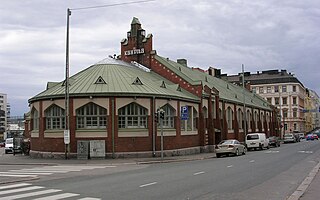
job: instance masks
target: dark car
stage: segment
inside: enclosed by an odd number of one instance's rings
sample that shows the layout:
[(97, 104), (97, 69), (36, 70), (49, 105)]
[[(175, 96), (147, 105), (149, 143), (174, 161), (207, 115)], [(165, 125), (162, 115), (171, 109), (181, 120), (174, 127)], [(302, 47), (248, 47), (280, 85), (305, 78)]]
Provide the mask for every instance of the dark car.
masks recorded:
[(312, 134), (307, 134), (305, 137), (307, 141), (310, 140), (314, 140), (314, 135)]
[(280, 147), (280, 142), (279, 138), (275, 136), (272, 136), (268, 138), (269, 140), (269, 146)]

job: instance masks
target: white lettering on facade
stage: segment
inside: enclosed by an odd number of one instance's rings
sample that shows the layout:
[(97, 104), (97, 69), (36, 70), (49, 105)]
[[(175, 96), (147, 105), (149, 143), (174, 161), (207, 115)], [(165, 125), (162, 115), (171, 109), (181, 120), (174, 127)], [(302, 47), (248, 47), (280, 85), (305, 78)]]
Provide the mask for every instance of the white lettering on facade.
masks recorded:
[(142, 49), (138, 49), (128, 50), (123, 53), (127, 56), (132, 55), (143, 54), (144, 52), (144, 48), (140, 48)]

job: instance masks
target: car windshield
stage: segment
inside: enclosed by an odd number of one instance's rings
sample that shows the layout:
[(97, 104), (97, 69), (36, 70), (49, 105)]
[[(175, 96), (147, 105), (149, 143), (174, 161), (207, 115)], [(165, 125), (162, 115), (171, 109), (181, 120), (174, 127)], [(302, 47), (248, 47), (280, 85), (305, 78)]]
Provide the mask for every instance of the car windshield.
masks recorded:
[(247, 135), (247, 140), (254, 140), (259, 139), (259, 136), (257, 135)]
[(6, 144), (13, 144), (13, 140), (6, 140)]
[(224, 140), (226, 141), (222, 141), (218, 144), (233, 144), (235, 142), (232, 140)]

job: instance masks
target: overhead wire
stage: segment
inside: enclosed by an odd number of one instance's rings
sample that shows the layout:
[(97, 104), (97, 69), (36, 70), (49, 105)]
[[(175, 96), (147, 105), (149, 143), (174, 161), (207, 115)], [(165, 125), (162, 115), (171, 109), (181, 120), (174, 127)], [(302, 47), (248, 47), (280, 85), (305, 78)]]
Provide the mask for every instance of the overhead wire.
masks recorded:
[(140, 0), (142, 1), (138, 1), (124, 2), (122, 3), (108, 4), (96, 6), (85, 7), (75, 8), (70, 8), (70, 10), (80, 10), (93, 9), (107, 7), (111, 7), (124, 5), (133, 4), (145, 3), (155, 1), (157, 0)]

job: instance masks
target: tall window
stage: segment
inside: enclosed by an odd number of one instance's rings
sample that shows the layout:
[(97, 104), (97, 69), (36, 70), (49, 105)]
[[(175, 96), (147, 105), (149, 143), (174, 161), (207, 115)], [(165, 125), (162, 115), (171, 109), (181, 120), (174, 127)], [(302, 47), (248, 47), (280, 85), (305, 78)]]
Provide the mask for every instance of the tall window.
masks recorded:
[(250, 112), (251, 111), (247, 110), (246, 118), (248, 126), (248, 129), (251, 129), (251, 121), (252, 117)]
[(283, 105), (287, 105), (287, 97), (283, 97), (282, 99), (283, 103)]
[(244, 121), (243, 117), (243, 113), (241, 109), (239, 108), (237, 112), (237, 117), (239, 129), (243, 129), (243, 119)]
[(292, 101), (293, 99), (293, 105), (297, 105), (297, 97), (293, 97)]
[(296, 118), (297, 118), (297, 109), (293, 109), (293, 117)]
[(267, 98), (267, 102), (271, 104), (272, 104), (272, 98)]
[(39, 128), (39, 112), (34, 108), (33, 107), (31, 114), (31, 115), (33, 122), (33, 130), (38, 130)]
[(131, 103), (123, 107), (118, 110), (118, 115), (119, 120), (118, 125), (119, 128), (147, 128), (147, 109), (135, 103)]
[(293, 92), (296, 92), (296, 86), (293, 86)]
[(287, 88), (284, 84), (284, 86), (282, 86), (282, 92), (287, 92)]
[[(167, 104), (162, 107), (162, 109), (163, 109), (165, 113), (164, 116), (163, 124), (163, 128), (174, 128), (174, 121), (175, 113), (176, 113), (174, 108), (172, 107), (168, 104)], [(158, 124), (159, 126), (161, 125), (159, 124)]]
[(80, 129), (102, 129), (107, 127), (107, 110), (104, 108), (97, 105), (93, 103), (89, 103), (77, 109), (76, 113), (77, 117), (77, 128)]
[(254, 121), (256, 130), (258, 127), (258, 122), (259, 116), (258, 118), (258, 114), (255, 110), (254, 117)]
[(47, 130), (58, 129), (64, 129), (65, 127), (65, 110), (60, 107), (56, 105), (52, 105), (45, 111), (46, 121), (46, 128)]
[(227, 109), (227, 116), (228, 130), (232, 130), (233, 128), (233, 122), (232, 124), (233, 120), (233, 112), (231, 108), (229, 106)]
[(274, 89), (276, 93), (279, 92), (279, 86), (274, 86)]
[(275, 105), (279, 105), (279, 97), (275, 97)]
[(264, 88), (262, 87), (259, 88), (259, 92), (260, 94), (264, 93)]
[(267, 93), (271, 93), (271, 86), (268, 86), (267, 89)]

